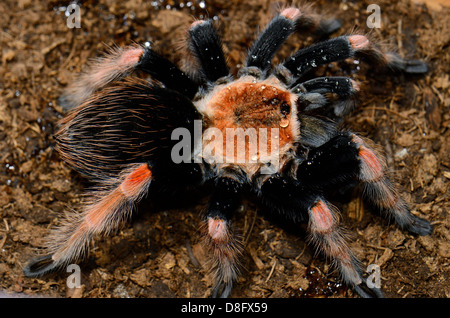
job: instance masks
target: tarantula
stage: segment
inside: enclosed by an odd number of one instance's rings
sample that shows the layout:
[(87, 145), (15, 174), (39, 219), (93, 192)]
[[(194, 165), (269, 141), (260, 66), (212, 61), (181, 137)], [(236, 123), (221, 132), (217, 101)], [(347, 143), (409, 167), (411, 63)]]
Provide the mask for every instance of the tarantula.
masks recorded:
[[(309, 241), (333, 261), (344, 281), (363, 297), (380, 297), (384, 295), (379, 288), (369, 288), (356, 258), (347, 245), (339, 219), (339, 211), (326, 199), (330, 191), (356, 180), (362, 185), (365, 199), (411, 233), (427, 235), (433, 231), (430, 223), (410, 213), (407, 205), (386, 175), (386, 163), (369, 140), (339, 127), (339, 121), (352, 108), (354, 97), (359, 91), (357, 81), (344, 77), (314, 77), (314, 72), (319, 66), (349, 58), (359, 57), (367, 59), (376, 65), (409, 74), (421, 74), (427, 71), (426, 63), (414, 60), (404, 60), (395, 54), (385, 52), (363, 35), (354, 34), (330, 39), (299, 50), (275, 67), (270, 64), (279, 47), (295, 30), (311, 30), (320, 35), (329, 35), (341, 27), (337, 20), (321, 20), (314, 15), (290, 6), (281, 10), (260, 34), (250, 49), (245, 64), (236, 76), (230, 74), (219, 38), (210, 20), (200, 20), (193, 22), (188, 31), (188, 45), (198, 70), (189, 75), (157, 53), (148, 45), (134, 45), (113, 50), (98, 61), (68, 89), (61, 101), (73, 108), (61, 122), (55, 137), (57, 149), (64, 161), (94, 183), (81, 213), (71, 213), (48, 237), (48, 253), (31, 261), (23, 270), (28, 277), (40, 276), (76, 260), (87, 252), (90, 240), (97, 234), (108, 233), (129, 217), (134, 205), (152, 189), (163, 191), (209, 185), (214, 188), (202, 222), (202, 233), (212, 259), (212, 270), (215, 280), (212, 296), (228, 297), (240, 270), (240, 257), (243, 251), (242, 239), (232, 227), (232, 215), (240, 206), (244, 194), (253, 194), (272, 213), (291, 223), (307, 223)], [(150, 75), (150, 81), (130, 74), (140, 70)]]

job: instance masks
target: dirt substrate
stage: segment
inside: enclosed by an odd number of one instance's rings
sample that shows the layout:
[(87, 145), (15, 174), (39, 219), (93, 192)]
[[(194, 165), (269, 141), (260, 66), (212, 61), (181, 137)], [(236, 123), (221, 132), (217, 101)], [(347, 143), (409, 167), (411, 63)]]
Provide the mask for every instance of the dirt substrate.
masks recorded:
[[(219, 26), (229, 64), (236, 73), (257, 30), (263, 28), (278, 6), (266, 0), (241, 1), (229, 0), (180, 2), (176, 1), (126, 1), (94, 0), (81, 2), (81, 28), (68, 28), (64, 1), (5, 0), (0, 3), (1, 49), (0, 86), (0, 292), (20, 296), (86, 297), (206, 297), (210, 295), (211, 281), (205, 270), (206, 257), (199, 242), (200, 213), (207, 203), (207, 196), (200, 193), (165, 200), (178, 204), (152, 206), (151, 202), (143, 202), (131, 221), (115, 235), (96, 240), (87, 259), (81, 263), (81, 289), (71, 290), (66, 285), (67, 273), (61, 272), (38, 279), (27, 278), (22, 274), (24, 264), (40, 250), (45, 236), (63, 214), (80, 203), (86, 182), (63, 163), (53, 149), (52, 134), (63, 112), (58, 103), (58, 97), (64, 88), (85, 65), (89, 59), (99, 55), (107, 46), (149, 42), (162, 54), (181, 65), (183, 56), (182, 49), (187, 28), (194, 18), (213, 18)], [(364, 265), (377, 264), (381, 269), (381, 284), (388, 297), (450, 297), (449, 269), (450, 255), (449, 181), (450, 177), (449, 54), (450, 27), (448, 7), (439, 11), (406, 1), (380, 1), (381, 27), (372, 30), (366, 27), (367, 6), (374, 1), (321, 1), (314, 6), (318, 12), (327, 12), (341, 19), (342, 27), (335, 35), (345, 34), (358, 30), (395, 47), (401, 56), (423, 59), (429, 63), (430, 73), (418, 78), (393, 77), (353, 60), (327, 66), (326, 72), (351, 76), (360, 82), (362, 92), (356, 107), (344, 125), (372, 139), (384, 148), (390, 169), (413, 213), (430, 221), (434, 226), (433, 235), (425, 237), (413, 236), (368, 210), (356, 196), (336, 203), (343, 212), (342, 221), (351, 234), (351, 246)], [(341, 284), (327, 261), (305, 244), (304, 231), (286, 227), (261, 216), (261, 208), (252, 201), (247, 201), (234, 219), (245, 237), (246, 249), (243, 259), (246, 269), (232, 293), (232, 297), (355, 297), (354, 293)], [(315, 39), (307, 35), (294, 35), (275, 58), (276, 62)]]

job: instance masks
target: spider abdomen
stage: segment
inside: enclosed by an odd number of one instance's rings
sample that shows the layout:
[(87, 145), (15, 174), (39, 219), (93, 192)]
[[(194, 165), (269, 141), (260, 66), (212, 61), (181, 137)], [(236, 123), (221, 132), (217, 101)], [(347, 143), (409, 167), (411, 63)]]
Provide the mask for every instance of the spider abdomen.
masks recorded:
[(170, 140), (172, 132), (175, 128), (183, 127), (193, 131), (193, 121), (199, 118), (199, 114), (189, 100), (176, 92), (149, 86), (145, 81), (121, 81), (95, 95), (85, 103), (74, 109), (62, 123), (60, 128), (55, 137), (57, 141), (57, 147), (63, 158), (77, 170), (91, 178), (99, 178), (115, 175), (121, 171), (125, 165), (133, 163), (148, 162), (154, 164), (159, 160), (170, 160), (170, 153), (175, 141)]

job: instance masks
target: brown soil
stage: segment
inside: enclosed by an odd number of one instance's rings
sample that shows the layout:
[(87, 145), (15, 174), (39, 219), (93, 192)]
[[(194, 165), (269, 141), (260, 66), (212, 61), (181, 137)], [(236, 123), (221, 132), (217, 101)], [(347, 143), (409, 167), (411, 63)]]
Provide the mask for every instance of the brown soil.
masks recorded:
[[(61, 161), (53, 149), (52, 133), (63, 112), (57, 101), (61, 92), (89, 60), (105, 50), (106, 46), (151, 41), (154, 48), (173, 61), (180, 62), (182, 54), (178, 48), (193, 17), (218, 19), (225, 51), (232, 66), (240, 64), (258, 28), (262, 28), (277, 8), (267, 0), (238, 1), (234, 0), (206, 1), (205, 9), (200, 1), (182, 5), (180, 1), (130, 1), (90, 0), (81, 2), (81, 29), (68, 29), (64, 13), (66, 2), (57, 0), (45, 2), (26, 0), (0, 2), (1, 50), (0, 89), (0, 293), (64, 297), (208, 297), (210, 292), (211, 282), (204, 269), (206, 258), (198, 242), (199, 214), (208, 200), (200, 195), (201, 200), (171, 199), (183, 203), (149, 212), (143, 203), (138, 214), (115, 235), (97, 239), (86, 261), (81, 264), (82, 288), (74, 291), (66, 286), (67, 273), (63, 272), (36, 279), (26, 278), (22, 272), (24, 264), (39, 251), (46, 234), (64, 212), (79, 203), (85, 182)], [(318, 12), (328, 12), (341, 19), (342, 27), (337, 36), (358, 29), (394, 46), (402, 56), (424, 59), (430, 64), (431, 72), (420, 78), (392, 77), (349, 61), (337, 65), (335, 73), (350, 75), (362, 83), (361, 100), (346, 122), (346, 126), (371, 138), (383, 147), (391, 170), (414, 214), (429, 220), (434, 226), (433, 235), (425, 237), (413, 236), (366, 209), (357, 198), (339, 204), (343, 214), (343, 222), (352, 234), (351, 246), (365, 266), (374, 263), (381, 266), (382, 286), (388, 297), (450, 297), (449, 268), (450, 247), (449, 188), (450, 171), (449, 106), (450, 41), (449, 8), (429, 9), (422, 3), (380, 1), (382, 28), (371, 30), (366, 27), (367, 6), (374, 1), (320, 1), (315, 7)], [(355, 293), (340, 284), (328, 261), (314, 254), (302, 235), (257, 215), (258, 206), (249, 200), (235, 217), (246, 238), (245, 271), (232, 293), (232, 297), (353, 297)], [(296, 49), (312, 41), (312, 37), (295, 35), (282, 48), (278, 57), (283, 58)]]

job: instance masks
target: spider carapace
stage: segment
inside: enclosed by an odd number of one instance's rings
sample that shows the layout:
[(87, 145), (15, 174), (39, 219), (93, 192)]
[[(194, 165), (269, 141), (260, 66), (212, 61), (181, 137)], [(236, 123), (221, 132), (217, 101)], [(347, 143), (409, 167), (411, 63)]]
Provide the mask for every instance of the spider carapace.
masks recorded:
[[(322, 36), (328, 35), (340, 28), (337, 20), (321, 20), (307, 10), (290, 7), (281, 10), (260, 34), (250, 49), (246, 60), (236, 77), (230, 73), (220, 42), (211, 21), (200, 20), (193, 23), (188, 30), (188, 47), (195, 61), (195, 68), (185, 72), (157, 53), (148, 45), (116, 48), (97, 61), (68, 88), (60, 102), (71, 110), (62, 122), (55, 136), (57, 150), (65, 161), (94, 184), (80, 212), (69, 214), (49, 236), (47, 254), (29, 262), (24, 273), (30, 277), (39, 276), (75, 261), (86, 253), (91, 239), (96, 235), (110, 232), (129, 216), (135, 204), (153, 187), (164, 189), (198, 186), (209, 183), (214, 187), (203, 219), (202, 234), (210, 255), (215, 283), (211, 295), (228, 297), (240, 271), (240, 258), (243, 251), (242, 239), (232, 227), (233, 213), (240, 207), (244, 194), (252, 193), (270, 211), (290, 222), (305, 222), (309, 233), (308, 240), (334, 262), (343, 280), (362, 297), (384, 296), (379, 288), (369, 288), (358, 261), (348, 246), (339, 218), (339, 211), (326, 199), (329, 190), (357, 180), (361, 186), (365, 199), (404, 229), (419, 235), (428, 235), (433, 231), (429, 222), (410, 213), (407, 205), (386, 175), (387, 169), (384, 159), (369, 140), (339, 127), (339, 122), (352, 108), (359, 86), (357, 82), (347, 77), (314, 77), (314, 71), (320, 66), (349, 58), (364, 58), (381, 67), (405, 74), (424, 74), (427, 70), (426, 63), (414, 60), (405, 60), (376, 46), (364, 35), (354, 34), (330, 39), (299, 50), (278, 65), (272, 66), (272, 59), (279, 48), (294, 31), (308, 29)], [(174, 131), (189, 133), (182, 146)], [(151, 78), (145, 80), (135, 76), (136, 71), (147, 72)], [(201, 140), (194, 139), (196, 126), (201, 128)]]

